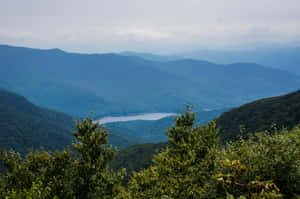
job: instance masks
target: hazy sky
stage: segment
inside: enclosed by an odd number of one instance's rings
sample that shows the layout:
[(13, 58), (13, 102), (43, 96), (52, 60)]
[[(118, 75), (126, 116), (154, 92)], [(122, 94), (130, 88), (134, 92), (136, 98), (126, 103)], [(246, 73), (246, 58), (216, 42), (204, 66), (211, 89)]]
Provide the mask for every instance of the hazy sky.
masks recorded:
[(225, 48), (271, 45), (290, 45), (299, 44), (300, 38), (300, 0), (0, 0), (0, 44), (7, 44), (43, 48), (61, 48), (68, 51), (89, 52), (104, 52), (129, 50), (153, 52), (176, 52), (202, 48)]

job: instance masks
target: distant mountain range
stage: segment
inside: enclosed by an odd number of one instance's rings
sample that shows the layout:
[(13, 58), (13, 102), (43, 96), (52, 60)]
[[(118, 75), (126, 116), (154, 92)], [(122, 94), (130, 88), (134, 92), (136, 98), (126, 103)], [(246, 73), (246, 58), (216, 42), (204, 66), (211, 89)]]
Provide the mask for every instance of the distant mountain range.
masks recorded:
[(82, 117), (87, 115), (93, 110), (97, 116), (120, 114), (150, 112), (174, 112), (182, 108), (183, 103), (192, 103), (196, 109), (233, 107), (260, 98), (284, 94), (296, 90), (300, 87), (300, 80), (299, 76), (280, 70), (265, 67), (257, 64), (241, 63), (226, 65), (220, 65), (208, 62), (185, 59), (172, 61), (151, 61), (135, 56), (126, 56), (115, 54), (86, 54), (68, 53), (58, 49), (44, 50), (0, 45), (0, 79), (3, 83), (2, 87), (23, 95), (35, 104), (64, 112), (76, 117)]
[(287, 71), (300, 75), (300, 47), (275, 47), (273, 48), (259, 48), (250, 50), (245, 49), (237, 50), (196, 50), (188, 52), (178, 54), (179, 58), (180, 57), (190, 58), (200, 60), (205, 60), (217, 63), (224, 64), (229, 64), (233, 63), (242, 62), (255, 63)]
[(152, 61), (165, 62), (179, 60), (184, 58), (179, 56), (173, 55), (160, 55), (149, 53), (141, 53), (130, 51), (125, 51), (118, 54), (125, 56), (133, 56), (142, 58), (148, 60)]

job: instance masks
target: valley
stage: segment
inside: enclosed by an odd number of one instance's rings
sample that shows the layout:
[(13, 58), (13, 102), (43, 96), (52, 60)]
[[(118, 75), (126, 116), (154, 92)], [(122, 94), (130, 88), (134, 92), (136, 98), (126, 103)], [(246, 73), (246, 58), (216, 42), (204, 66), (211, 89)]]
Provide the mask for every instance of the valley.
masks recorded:
[(98, 0), (86, 1), (80, 0), (0, 1), (0, 199), (300, 199), (300, 0), (277, 1), (271, 0), (208, 0), (189, 0), (185, 1), (163, 0), (128, 0), (112, 1)]
[[(204, 158), (224, 158), (222, 153), (230, 157), (230, 150), (235, 150), (238, 155), (239, 147), (244, 150), (240, 159), (247, 155), (255, 160), (256, 156), (248, 155), (244, 148), (254, 150), (261, 149), (268, 157), (269, 143), (278, 142), (278, 148), (282, 145), (293, 149), (297, 154), (288, 154), (293, 166), (297, 155), (298, 127), (300, 120), (300, 97), (299, 93), (300, 77), (289, 72), (252, 63), (217, 64), (200, 60), (173, 58), (153, 55), (148, 59), (149, 54), (133, 54), (128, 52), (124, 54), (80, 54), (64, 52), (58, 49), (44, 50), (0, 45), (0, 151), (15, 150), (16, 154), (16, 160), (8, 159), (15, 154), (0, 153), (0, 157), (7, 167), (12, 165), (7, 162), (21, 161), (19, 168), (33, 169), (26, 167), (36, 161), (48, 172), (52, 172), (51, 167), (64, 171), (71, 172), (67, 167), (75, 170), (84, 168), (93, 172), (103, 166), (110, 172), (118, 172), (125, 168), (128, 174), (122, 177), (122, 183), (132, 183), (136, 176), (147, 172), (158, 165), (164, 170), (164, 166), (175, 158), (175, 163), (171, 163), (171, 168), (178, 163), (177, 159), (186, 154), (179, 162), (184, 165), (197, 158), (194, 152), (208, 155), (190, 164), (190, 169), (202, 161), (210, 165), (212, 160)], [(289, 194), (289, 187), (273, 176), (277, 183), (284, 187), (284, 193)], [(92, 158), (104, 155), (107, 161)], [(66, 174), (75, 179), (82, 174)], [(43, 161), (49, 164), (57, 164), (50, 167), (43, 165)], [(216, 154), (210, 154), (208, 150), (216, 150)], [(62, 165), (56, 160), (65, 161), (66, 165)], [(98, 166), (93, 165), (91, 169), (87, 163), (92, 165), (97, 161)], [(69, 178), (65, 176), (60, 180), (64, 181)], [(30, 163), (22, 163), (22, 158)], [(73, 149), (79, 152), (73, 154)], [(254, 166), (249, 163), (249, 169)], [(67, 183), (76, 181), (70, 179)]]
[(81, 118), (88, 116), (91, 111), (95, 111), (95, 117), (101, 117), (107, 115), (126, 115), (130, 113), (159, 112), (176, 112), (182, 108), (183, 104), (189, 103), (194, 105), (195, 110), (228, 108), (237, 106), (257, 99), (285, 94), (297, 90), (300, 84), (299, 76), (280, 70), (251, 63), (239, 63), (226, 65), (203, 61), (188, 59), (161, 61), (151, 61), (135, 56), (125, 56), (113, 53), (101, 54), (87, 54), (71, 53), (56, 49), (46, 50), (0, 45), (0, 78), (4, 88), (22, 95), (35, 104), (40, 106), (62, 111), (74, 117)]

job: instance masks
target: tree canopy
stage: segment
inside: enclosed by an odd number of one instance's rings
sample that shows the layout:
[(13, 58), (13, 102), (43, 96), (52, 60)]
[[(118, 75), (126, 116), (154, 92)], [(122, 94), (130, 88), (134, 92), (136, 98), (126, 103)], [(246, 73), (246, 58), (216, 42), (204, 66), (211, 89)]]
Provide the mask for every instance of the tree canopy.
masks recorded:
[(94, 123), (92, 117), (76, 122), (77, 130), (73, 133), (77, 141), (73, 143), (72, 148), (54, 152), (42, 150), (31, 152), (24, 158), (19, 154), (12, 151), (8, 152), (1, 152), (0, 157), (4, 167), (1, 171), (0, 180), (0, 198), (15, 199), (19, 198), (42, 199), (59, 198), (68, 199), (92, 199), (96, 198), (119, 199), (176, 199), (213, 198), (265, 199), (278, 198), (296, 198), (300, 196), (300, 129), (296, 127), (291, 130), (274, 131), (272, 135), (266, 132), (255, 133), (247, 140), (242, 139), (221, 146), (218, 136), (215, 120), (206, 125), (194, 125), (195, 115), (189, 107), (175, 119), (175, 124), (166, 131), (168, 138), (168, 146), (153, 158), (153, 163), (150, 167), (139, 172), (134, 172), (127, 183), (123, 181), (126, 174), (125, 170), (114, 171), (109, 168), (109, 163), (114, 157), (116, 152), (111, 146), (107, 146), (108, 138), (108, 131), (97, 123)]

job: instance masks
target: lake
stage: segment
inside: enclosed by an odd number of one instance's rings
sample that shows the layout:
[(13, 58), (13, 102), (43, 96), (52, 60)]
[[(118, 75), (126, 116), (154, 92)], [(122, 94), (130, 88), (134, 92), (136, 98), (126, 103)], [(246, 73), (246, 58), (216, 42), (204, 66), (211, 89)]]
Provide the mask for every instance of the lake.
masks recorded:
[(141, 114), (132, 116), (116, 116), (118, 117), (107, 116), (100, 119), (100, 124), (110, 123), (117, 122), (124, 122), (138, 120), (158, 120), (167, 117), (171, 116), (175, 116), (177, 114), (173, 113), (143, 113), (145, 114)]

